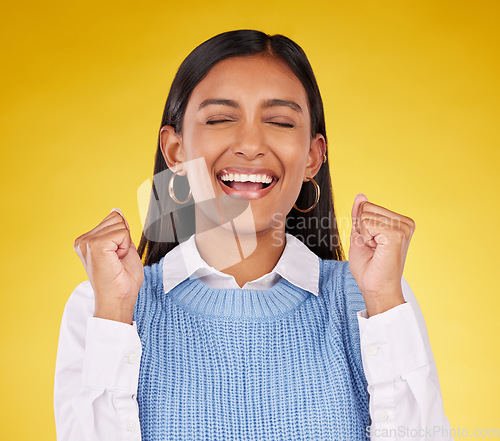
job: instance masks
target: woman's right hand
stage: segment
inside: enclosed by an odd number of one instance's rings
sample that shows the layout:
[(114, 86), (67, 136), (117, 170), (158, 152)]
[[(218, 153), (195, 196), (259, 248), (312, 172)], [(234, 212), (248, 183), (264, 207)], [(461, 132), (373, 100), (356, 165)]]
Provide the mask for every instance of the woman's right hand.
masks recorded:
[(133, 322), (133, 314), (136, 300), (144, 279), (144, 274), (142, 262), (132, 241), (128, 224), (120, 210), (115, 208), (93, 229), (77, 238), (74, 242), (73, 247), (80, 258), (87, 273), (95, 294), (95, 306), (94, 317), (119, 321), (130, 324)]

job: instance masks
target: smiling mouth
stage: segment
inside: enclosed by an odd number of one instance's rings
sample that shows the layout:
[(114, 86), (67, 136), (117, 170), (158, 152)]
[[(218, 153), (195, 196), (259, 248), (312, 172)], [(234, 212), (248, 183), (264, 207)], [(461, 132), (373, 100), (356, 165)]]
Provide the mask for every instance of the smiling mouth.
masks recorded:
[(237, 197), (241, 197), (249, 199), (257, 199), (263, 197), (272, 189), (278, 180), (276, 177), (266, 173), (238, 173), (226, 171), (222, 171), (217, 177), (223, 191), (231, 196)]
[(230, 188), (240, 191), (253, 191), (265, 189), (271, 185), (274, 179), (273, 177), (268, 175), (262, 174), (250, 174), (225, 173), (220, 176), (221, 183)]

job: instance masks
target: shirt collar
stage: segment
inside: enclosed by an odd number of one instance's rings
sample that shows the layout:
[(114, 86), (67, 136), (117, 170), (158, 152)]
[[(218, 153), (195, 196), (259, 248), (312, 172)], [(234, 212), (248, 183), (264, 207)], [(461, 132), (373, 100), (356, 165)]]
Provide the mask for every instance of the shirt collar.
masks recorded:
[[(309, 248), (293, 235), (285, 232), (286, 242), (284, 250), (277, 264), (270, 274), (278, 274), (293, 284), (317, 296), (319, 291), (319, 258)], [(189, 239), (181, 243), (166, 254), (163, 263), (163, 282), (165, 294), (187, 278), (195, 278), (210, 274), (217, 277), (235, 279), (231, 275), (223, 273), (208, 265), (202, 258), (197, 248), (194, 233)]]

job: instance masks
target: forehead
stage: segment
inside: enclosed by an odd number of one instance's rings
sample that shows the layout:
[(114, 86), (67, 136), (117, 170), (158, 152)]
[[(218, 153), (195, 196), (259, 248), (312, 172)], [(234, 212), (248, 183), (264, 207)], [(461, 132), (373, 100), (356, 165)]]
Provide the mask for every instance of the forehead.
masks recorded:
[(188, 105), (196, 106), (203, 100), (207, 98), (217, 98), (246, 99), (250, 98), (255, 102), (266, 99), (273, 98), (293, 100), (298, 102), (303, 109), (308, 108), (307, 95), (302, 84), (287, 65), (282, 61), (270, 56), (258, 54), (254, 56), (234, 57), (223, 60), (217, 63), (194, 89), (190, 98)]

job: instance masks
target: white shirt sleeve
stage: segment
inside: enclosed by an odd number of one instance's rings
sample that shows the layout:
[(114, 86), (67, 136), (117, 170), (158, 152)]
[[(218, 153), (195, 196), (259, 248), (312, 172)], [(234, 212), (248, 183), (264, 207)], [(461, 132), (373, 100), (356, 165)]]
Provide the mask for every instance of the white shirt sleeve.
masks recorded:
[(362, 359), (370, 397), (370, 407), (371, 425), (368, 429), (371, 441), (415, 440), (436, 441), (453, 440), (450, 425), (444, 413), (439, 381), (435, 363), (422, 313), (414, 295), (406, 280), (402, 277), (402, 286), (405, 303), (380, 314), (368, 318), (366, 310), (358, 312)]
[(54, 389), (54, 407), (57, 437), (57, 441), (141, 441), (138, 405), (136, 399), (142, 346), (137, 332), (136, 323), (132, 325), (93, 317), (94, 309), (94, 294), (90, 281), (85, 281), (76, 287), (68, 300), (62, 317), (56, 363)]

